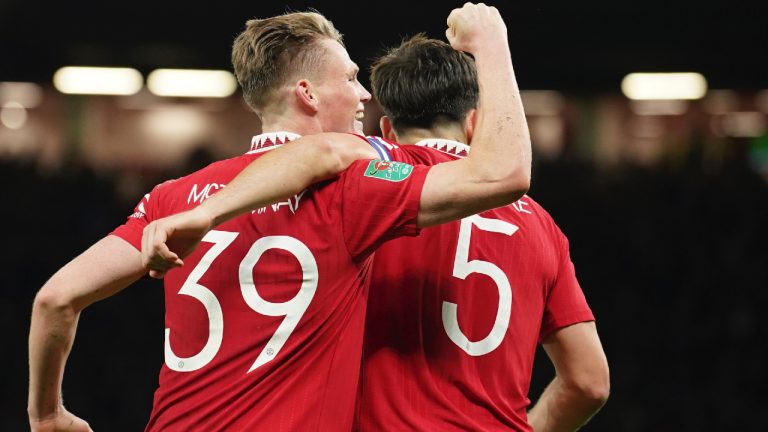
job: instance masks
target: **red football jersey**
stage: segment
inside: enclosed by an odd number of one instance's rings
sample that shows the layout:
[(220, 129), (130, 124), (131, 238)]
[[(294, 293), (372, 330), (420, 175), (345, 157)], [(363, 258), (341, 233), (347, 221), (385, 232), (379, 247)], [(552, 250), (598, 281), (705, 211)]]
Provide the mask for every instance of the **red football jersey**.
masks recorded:
[[(439, 431), (496, 430), (531, 431), (526, 414), (527, 398), (535, 350), (540, 340), (558, 328), (594, 319), (578, 283), (569, 254), (568, 241), (544, 209), (526, 195), (514, 204), (465, 218), (461, 221), (424, 229), (419, 237), (398, 239), (385, 244), (375, 254), (366, 326), (359, 406), (359, 429), (364, 431), (403, 430)], [(404, 162), (433, 164), (451, 160), (468, 152), (468, 146), (451, 141), (434, 140), (420, 143), (441, 151), (420, 147), (404, 155)]]
[[(358, 384), (367, 290), (372, 251), (383, 242), (397, 236), (417, 234), (416, 220), (421, 191), (428, 167), (376, 161), (357, 161), (336, 180), (315, 185), (296, 196), (226, 222), (207, 234), (196, 251), (185, 259), (185, 266), (169, 271), (165, 278), (165, 355), (147, 431), (251, 431), (258, 430), (293, 431), (346, 431), (351, 430)], [(149, 222), (194, 207), (228, 183), (239, 172), (275, 144), (297, 136), (292, 134), (266, 134), (253, 138), (252, 151), (242, 156), (218, 162), (185, 177), (161, 184), (144, 197), (126, 223), (112, 232), (140, 249), (143, 229)]]

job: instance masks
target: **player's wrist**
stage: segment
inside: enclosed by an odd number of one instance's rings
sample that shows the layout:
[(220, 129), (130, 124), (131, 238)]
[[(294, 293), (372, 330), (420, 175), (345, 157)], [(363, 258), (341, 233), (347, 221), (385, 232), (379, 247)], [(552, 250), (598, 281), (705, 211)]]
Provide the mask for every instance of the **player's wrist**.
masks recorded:
[(214, 200), (207, 200), (192, 210), (195, 214), (196, 219), (207, 225), (207, 231), (208, 231), (217, 225), (224, 222), (223, 214), (217, 210)]
[(60, 403), (50, 407), (39, 406), (39, 404), (30, 403), (27, 408), (28, 418), (30, 425), (44, 424), (53, 420), (61, 414), (64, 410), (64, 406)]
[(493, 38), (483, 42), (478, 43), (476, 48), (469, 53), (474, 57), (476, 65), (485, 62), (497, 64), (508, 61), (511, 62), (511, 53), (505, 36), (503, 40)]

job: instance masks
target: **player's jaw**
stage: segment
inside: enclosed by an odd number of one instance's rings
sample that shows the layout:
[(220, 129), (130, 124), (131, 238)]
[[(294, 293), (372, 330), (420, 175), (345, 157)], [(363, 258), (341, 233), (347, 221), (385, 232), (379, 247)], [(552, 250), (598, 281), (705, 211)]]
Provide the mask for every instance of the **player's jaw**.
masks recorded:
[(320, 103), (318, 113), (322, 129), (327, 132), (363, 133), (364, 104), (370, 100), (371, 95), (362, 85), (357, 78), (358, 67), (349, 57), (344, 47), (334, 41), (323, 41), (326, 49), (324, 70), (317, 90)]

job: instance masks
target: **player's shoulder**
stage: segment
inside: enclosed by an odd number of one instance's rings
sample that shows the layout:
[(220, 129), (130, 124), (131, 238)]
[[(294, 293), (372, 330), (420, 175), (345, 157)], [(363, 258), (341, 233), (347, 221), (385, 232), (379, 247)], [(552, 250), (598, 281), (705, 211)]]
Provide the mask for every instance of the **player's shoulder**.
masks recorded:
[(462, 157), (441, 151), (434, 148), (416, 145), (409, 145), (401, 146), (402, 152), (413, 158), (416, 161), (420, 163), (431, 164), (435, 164), (454, 161), (459, 159)]
[[(370, 136), (366, 138), (373, 144), (381, 145), (387, 149), (393, 161), (398, 161), (413, 164), (421, 164), (430, 165), (457, 160), (461, 155), (439, 150), (436, 146), (421, 145), (423, 143), (413, 144), (402, 144), (391, 141), (381, 137)], [(449, 146), (442, 146), (445, 151)]]
[(160, 213), (174, 212), (184, 210), (191, 206), (197, 205), (222, 188), (254, 159), (259, 155), (245, 154), (230, 158), (216, 161), (198, 170), (178, 178), (168, 180), (156, 186), (146, 197), (147, 201), (153, 201), (152, 206), (158, 208)]
[(529, 240), (541, 250), (560, 253), (568, 249), (568, 239), (549, 212), (529, 195), (524, 195), (521, 199), (508, 205), (487, 211), (480, 214), (483, 218), (498, 219), (513, 224), (525, 234), (526, 238), (535, 240)]
[(247, 154), (240, 155), (226, 159), (216, 161), (198, 170), (180, 177), (166, 181), (158, 185), (157, 188), (168, 189), (174, 189), (180, 187), (184, 187), (188, 184), (207, 180), (214, 181), (218, 180), (227, 181), (238, 173), (253, 160), (257, 158), (259, 154), (245, 153)]
[(452, 159), (462, 158), (468, 156), (470, 150), (470, 146), (461, 142), (439, 138), (423, 139), (414, 144), (415, 147), (427, 149), (432, 153), (446, 156)]
[(526, 206), (534, 213), (542, 229), (546, 230), (551, 236), (561, 239), (565, 238), (565, 235), (551, 214), (539, 203), (533, 198), (528, 195), (524, 195), (524, 197), (515, 204)]
[(535, 199), (526, 193), (522, 198), (515, 203), (523, 203), (534, 211), (538, 216), (542, 218), (551, 220), (552, 218), (548, 211), (539, 203)]
[(495, 214), (501, 216), (505, 219), (510, 219), (521, 223), (530, 228), (537, 228), (556, 233), (559, 229), (549, 212), (531, 196), (526, 194), (518, 200), (505, 206), (485, 212), (483, 213), (490, 215)]

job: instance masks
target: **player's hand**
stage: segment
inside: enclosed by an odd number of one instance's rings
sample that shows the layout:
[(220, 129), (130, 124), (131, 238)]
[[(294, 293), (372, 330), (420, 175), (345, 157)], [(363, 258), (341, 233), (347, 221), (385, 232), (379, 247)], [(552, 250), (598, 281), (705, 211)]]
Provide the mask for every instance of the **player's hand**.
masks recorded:
[(142, 238), (142, 265), (148, 270), (151, 277), (160, 279), (164, 277), (166, 272), (175, 267), (183, 266), (183, 258), (193, 251), (205, 235), (212, 227), (213, 219), (201, 206), (195, 209), (160, 219), (149, 224), (144, 230)]
[(30, 419), (30, 426), (31, 432), (93, 432), (88, 423), (84, 420), (74, 415), (63, 408), (55, 416), (43, 419)]
[(488, 6), (482, 3), (475, 4), (467, 3), (461, 8), (454, 9), (447, 18), (446, 38), (454, 49), (474, 54), (479, 50), (485, 48), (494, 48), (500, 45), (503, 47), (507, 46), (507, 30), (499, 11), (494, 7)]

